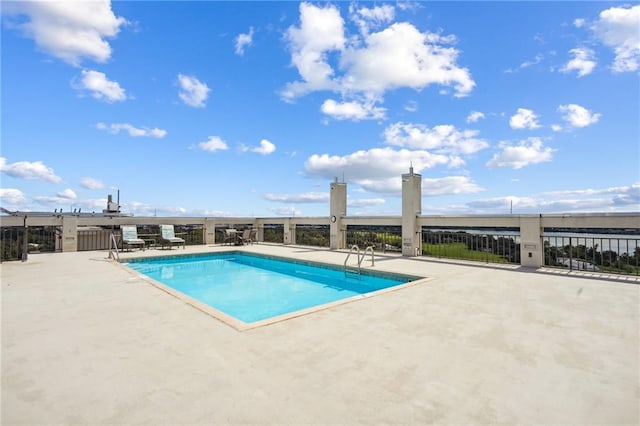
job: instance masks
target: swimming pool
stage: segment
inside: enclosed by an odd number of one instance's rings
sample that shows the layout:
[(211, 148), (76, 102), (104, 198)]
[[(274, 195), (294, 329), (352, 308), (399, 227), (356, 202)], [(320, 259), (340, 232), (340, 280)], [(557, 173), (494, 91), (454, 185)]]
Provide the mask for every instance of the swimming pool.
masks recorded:
[(223, 253), (175, 256), (128, 260), (128, 267), (165, 287), (172, 293), (198, 307), (206, 306), (213, 309), (213, 315), (239, 328), (245, 328), (229, 318), (239, 320), (241, 324), (264, 324), (295, 316), (359, 297), (367, 297), (382, 290), (395, 288), (422, 278), (415, 276), (372, 272), (364, 269), (361, 274), (345, 274), (344, 269), (334, 266), (238, 252)]

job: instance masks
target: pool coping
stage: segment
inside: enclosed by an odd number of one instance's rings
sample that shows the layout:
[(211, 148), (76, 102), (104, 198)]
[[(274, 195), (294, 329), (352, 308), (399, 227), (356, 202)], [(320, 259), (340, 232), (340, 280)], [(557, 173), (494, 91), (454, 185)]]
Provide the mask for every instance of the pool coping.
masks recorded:
[(279, 256), (251, 253), (239, 250), (231, 250), (227, 251), (219, 251), (185, 254), (131, 257), (114, 262), (120, 267), (138, 278), (175, 297), (185, 303), (222, 322), (238, 331), (246, 331), (289, 320), (364, 299), (403, 289), (430, 281), (434, 277), (424, 277), (412, 274), (405, 274), (382, 271), (361, 270), (361, 275), (376, 276), (387, 278), (401, 277), (413, 279), (411, 281), (367, 293), (357, 295), (307, 308), (249, 323), (243, 321), (204, 303), (173, 288), (128, 267), (128, 263), (154, 259), (167, 259), (207, 257), (213, 255), (226, 255), (235, 253), (250, 256), (285, 261), (323, 268), (337, 270), (342, 268), (337, 264), (304, 260)]

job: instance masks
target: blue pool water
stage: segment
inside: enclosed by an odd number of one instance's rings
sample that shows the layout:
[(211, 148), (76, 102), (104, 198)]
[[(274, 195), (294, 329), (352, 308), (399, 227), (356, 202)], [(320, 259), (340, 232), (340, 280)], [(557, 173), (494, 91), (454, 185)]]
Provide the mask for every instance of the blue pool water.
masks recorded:
[(231, 252), (232, 253), (131, 260), (128, 266), (142, 274), (246, 323), (250, 323), (343, 299), (399, 285), (419, 278), (401, 275), (381, 276), (344, 274), (344, 270), (253, 255)]

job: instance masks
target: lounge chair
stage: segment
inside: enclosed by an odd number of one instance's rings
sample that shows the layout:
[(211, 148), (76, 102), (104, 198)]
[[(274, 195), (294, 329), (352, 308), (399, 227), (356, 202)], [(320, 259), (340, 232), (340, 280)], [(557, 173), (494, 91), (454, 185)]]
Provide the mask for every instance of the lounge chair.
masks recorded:
[(186, 249), (185, 240), (181, 238), (175, 236), (174, 225), (160, 225), (161, 236), (160, 241), (163, 248), (166, 244), (170, 248), (174, 245), (182, 245), (184, 250)]
[(139, 238), (137, 232), (137, 225), (123, 225), (119, 228), (121, 228), (123, 247), (123, 249), (127, 248), (130, 249), (134, 246), (140, 246), (144, 251), (145, 247), (145, 241)]

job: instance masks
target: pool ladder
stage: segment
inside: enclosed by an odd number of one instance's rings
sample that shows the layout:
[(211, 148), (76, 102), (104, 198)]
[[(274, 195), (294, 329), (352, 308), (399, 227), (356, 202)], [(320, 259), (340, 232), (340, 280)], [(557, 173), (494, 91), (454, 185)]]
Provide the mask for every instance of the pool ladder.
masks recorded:
[[(373, 246), (368, 246), (361, 255), (359, 245), (352, 245), (349, 252), (346, 257), (344, 263), (344, 272), (346, 277), (349, 274), (357, 274), (359, 277), (361, 273), (361, 267), (362, 263), (365, 258), (367, 253), (370, 252), (371, 254), (371, 267), (375, 266), (374, 257), (374, 251)], [(352, 253), (356, 252), (357, 260), (357, 268), (348, 266), (348, 261)]]

